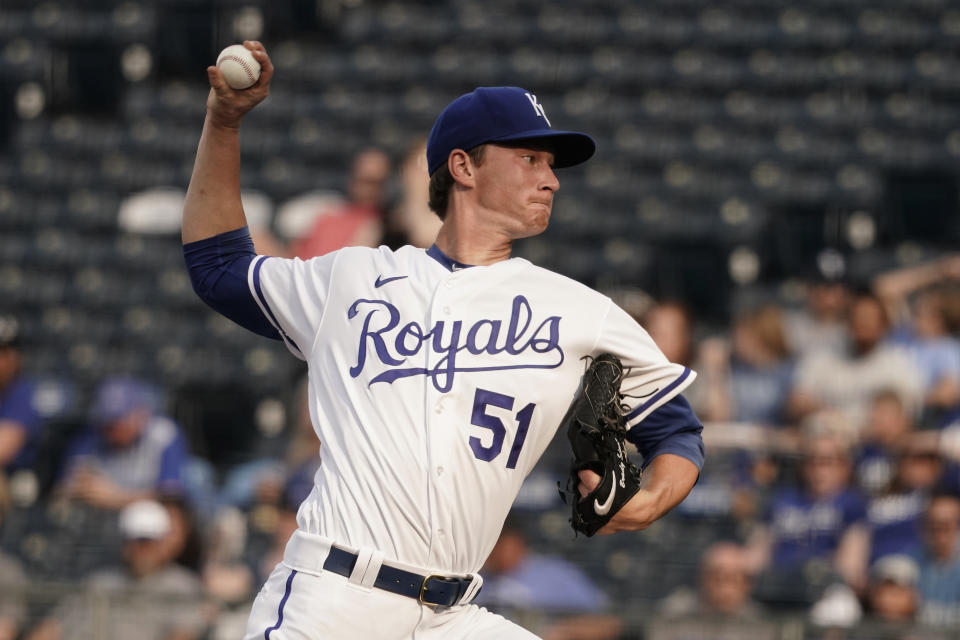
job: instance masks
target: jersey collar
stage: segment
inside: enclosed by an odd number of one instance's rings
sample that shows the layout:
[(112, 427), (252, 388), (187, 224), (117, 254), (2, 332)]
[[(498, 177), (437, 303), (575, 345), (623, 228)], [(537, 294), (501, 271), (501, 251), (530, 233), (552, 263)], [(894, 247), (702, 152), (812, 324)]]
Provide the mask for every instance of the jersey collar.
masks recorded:
[(475, 266), (475, 265), (466, 264), (455, 261), (440, 250), (435, 243), (425, 252), (431, 257), (451, 272)]

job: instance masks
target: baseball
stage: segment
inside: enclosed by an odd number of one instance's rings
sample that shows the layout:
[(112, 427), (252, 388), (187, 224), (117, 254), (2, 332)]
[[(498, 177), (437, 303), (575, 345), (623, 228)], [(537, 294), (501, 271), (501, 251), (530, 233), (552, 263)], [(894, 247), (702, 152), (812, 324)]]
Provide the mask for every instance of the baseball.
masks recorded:
[(257, 82), (260, 74), (260, 65), (249, 50), (241, 44), (236, 44), (227, 47), (219, 54), (216, 65), (220, 70), (229, 86), (234, 89), (245, 89)]

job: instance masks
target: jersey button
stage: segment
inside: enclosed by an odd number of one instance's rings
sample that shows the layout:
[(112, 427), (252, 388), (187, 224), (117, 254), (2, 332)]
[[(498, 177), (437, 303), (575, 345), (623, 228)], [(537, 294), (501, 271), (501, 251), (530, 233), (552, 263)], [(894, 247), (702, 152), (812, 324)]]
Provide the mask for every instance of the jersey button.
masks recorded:
[(444, 306), (443, 309), (443, 313), (447, 315), (450, 315), (451, 311), (449, 306)]
[(443, 406), (442, 402), (443, 401), (439, 402), (435, 405), (435, 413), (439, 414), (443, 412)]
[(442, 475), (444, 472), (444, 467), (442, 466), (438, 466), (436, 470), (438, 476)]

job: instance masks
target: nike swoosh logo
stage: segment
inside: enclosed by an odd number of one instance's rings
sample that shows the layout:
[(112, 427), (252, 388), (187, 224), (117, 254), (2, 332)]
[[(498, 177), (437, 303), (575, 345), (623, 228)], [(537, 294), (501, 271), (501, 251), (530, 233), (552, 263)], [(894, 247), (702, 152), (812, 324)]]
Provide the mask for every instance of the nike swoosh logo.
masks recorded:
[(382, 275), (378, 275), (374, 285), (376, 289), (390, 282), (409, 277), (406, 275), (396, 276), (387, 278), (383, 278)]
[(594, 502), (594, 509), (596, 514), (602, 516), (607, 514), (610, 510), (612, 506), (616, 490), (616, 486), (617, 484), (615, 476), (614, 481), (611, 486), (611, 490), (604, 503), (601, 504), (596, 498)]

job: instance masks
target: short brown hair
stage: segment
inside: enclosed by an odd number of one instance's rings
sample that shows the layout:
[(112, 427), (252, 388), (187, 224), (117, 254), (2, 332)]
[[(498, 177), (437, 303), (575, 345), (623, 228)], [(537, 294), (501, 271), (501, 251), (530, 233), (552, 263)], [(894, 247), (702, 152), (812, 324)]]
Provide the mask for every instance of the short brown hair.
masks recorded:
[[(445, 162), (430, 176), (428, 207), (438, 215), (441, 220), (445, 220), (449, 199), (450, 191), (455, 182)], [(467, 153), (475, 165), (480, 165), (483, 161), (486, 145), (482, 144), (470, 149)]]
[(739, 320), (752, 331), (763, 346), (778, 359), (784, 359), (791, 355), (790, 349), (787, 339), (782, 312), (778, 306), (767, 304), (750, 310), (744, 313)]

